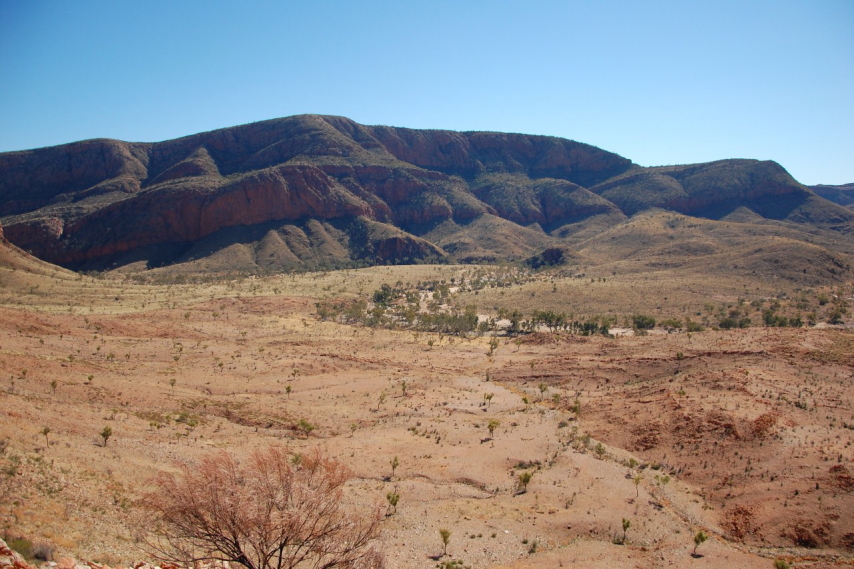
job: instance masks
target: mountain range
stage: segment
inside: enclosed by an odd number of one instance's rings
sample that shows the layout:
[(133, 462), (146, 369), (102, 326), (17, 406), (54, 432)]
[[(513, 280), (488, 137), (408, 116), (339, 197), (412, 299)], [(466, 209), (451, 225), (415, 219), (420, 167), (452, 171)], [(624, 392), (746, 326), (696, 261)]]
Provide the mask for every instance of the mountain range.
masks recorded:
[[(301, 115), (222, 129), (157, 143), (135, 143), (102, 139), (0, 154), (0, 224), (10, 242), (48, 262), (76, 270), (141, 270), (164, 266), (176, 271), (273, 271), (383, 263), (452, 262), (491, 262), (543, 257), (542, 251), (558, 251), (555, 258), (621, 261), (632, 255), (654, 260), (668, 253), (689, 257), (715, 255), (735, 238), (742, 252), (792, 265), (781, 272), (791, 275), (832, 267), (831, 278), (850, 272), (854, 253), (854, 186), (802, 186), (777, 162), (737, 159), (687, 165), (642, 167), (621, 156), (583, 143), (554, 137), (491, 132), (460, 132), (361, 125), (344, 117)], [(633, 246), (646, 240), (650, 247), (639, 250)]]

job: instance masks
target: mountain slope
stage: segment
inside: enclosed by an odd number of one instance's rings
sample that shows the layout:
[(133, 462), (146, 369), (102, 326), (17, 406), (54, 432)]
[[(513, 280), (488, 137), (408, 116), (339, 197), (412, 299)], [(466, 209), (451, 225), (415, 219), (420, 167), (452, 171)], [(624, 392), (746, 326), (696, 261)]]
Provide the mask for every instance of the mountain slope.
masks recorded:
[(854, 212), (817, 196), (775, 163), (750, 160), (726, 160), (705, 164), (642, 168), (627, 159), (586, 144), (553, 137), (487, 132), (458, 132), (361, 125), (343, 117), (301, 115), (213, 131), (157, 143), (94, 140), (47, 148), (0, 154), (0, 218), (9, 240), (40, 258), (70, 268), (142, 268), (178, 264), (186, 270), (279, 270), (295, 267), (341, 266), (354, 263), (406, 263), (444, 259), (462, 261), (519, 259), (556, 245), (579, 245), (637, 214), (658, 207), (691, 216), (738, 222), (738, 216), (796, 226), (832, 248), (850, 252)]
[(850, 184), (838, 185), (818, 185), (809, 187), (818, 195), (837, 204), (841, 205), (850, 209), (854, 209), (854, 183)]

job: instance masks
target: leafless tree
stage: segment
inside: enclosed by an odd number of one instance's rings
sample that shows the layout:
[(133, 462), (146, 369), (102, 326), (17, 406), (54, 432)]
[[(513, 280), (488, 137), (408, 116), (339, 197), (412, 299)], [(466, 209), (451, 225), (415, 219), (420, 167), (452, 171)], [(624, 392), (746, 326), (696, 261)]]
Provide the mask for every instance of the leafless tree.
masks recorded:
[(162, 472), (153, 479), (154, 489), (145, 496), (144, 504), (155, 514), (147, 541), (152, 554), (162, 560), (190, 565), (199, 562), (226, 562), (239, 563), (250, 569), (317, 568), (334, 568), (371, 569), (384, 567), (382, 556), (373, 546), (379, 534), (382, 510), (379, 505), (366, 516), (347, 510), (342, 503), (343, 486), (351, 476), (350, 470), (338, 460), (323, 457), (318, 450), (305, 454), (297, 461), (282, 447), (254, 451), (244, 463), (223, 451), (203, 457), (197, 464), (179, 464), (177, 472)]

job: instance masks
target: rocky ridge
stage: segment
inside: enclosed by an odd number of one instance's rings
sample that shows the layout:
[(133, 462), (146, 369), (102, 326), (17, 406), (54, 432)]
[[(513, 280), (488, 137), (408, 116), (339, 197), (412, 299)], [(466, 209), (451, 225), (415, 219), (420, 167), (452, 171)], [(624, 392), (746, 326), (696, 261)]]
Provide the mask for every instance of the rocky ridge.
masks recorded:
[(854, 210), (854, 183), (849, 184), (837, 185), (816, 185), (810, 187), (816, 194), (835, 203)]
[(4, 540), (0, 537), (0, 569), (34, 569), (34, 567), (28, 563), (26, 561), (20, 554), (10, 548)]
[(660, 207), (690, 216), (721, 219), (743, 208), (763, 219), (815, 225), (846, 234), (854, 227), (854, 212), (820, 198), (773, 161), (729, 160), (695, 165), (642, 168), (623, 157), (583, 143), (552, 137), (490, 132), (460, 132), (361, 125), (343, 117), (302, 115), (218, 130), (158, 143), (134, 143), (99, 139), (46, 148), (0, 154), (0, 217), (10, 241), (46, 261), (75, 269), (133, 266), (144, 268), (216, 258), (215, 266), (270, 270), (299, 266), (342, 266), (354, 263), (404, 263), (443, 260), (462, 261), (521, 259), (580, 235), (594, 235), (640, 212)]

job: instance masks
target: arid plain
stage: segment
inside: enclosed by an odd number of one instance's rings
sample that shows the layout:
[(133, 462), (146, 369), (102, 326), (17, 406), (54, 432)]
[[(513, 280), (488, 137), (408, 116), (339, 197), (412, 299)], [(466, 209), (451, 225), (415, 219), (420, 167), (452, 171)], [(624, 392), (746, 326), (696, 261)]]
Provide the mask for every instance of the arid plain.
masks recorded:
[[(61, 270), (4, 246), (0, 277), (0, 422), (3, 531), (7, 537), (31, 542), (38, 552), (116, 566), (152, 559), (142, 546), (147, 515), (137, 504), (153, 473), (220, 448), (244, 455), (252, 449), (281, 444), (296, 453), (316, 448), (345, 462), (355, 472), (346, 492), (356, 505), (385, 504), (389, 491), (401, 496), (384, 520), (380, 546), (390, 567), (434, 567), (439, 560), (458, 559), (472, 567), (768, 567), (781, 558), (798, 567), (850, 566), (854, 561), (854, 479), (852, 473), (854, 334), (843, 325), (826, 325), (827, 315), (851, 302), (851, 283), (812, 288), (784, 279), (716, 276), (712, 273), (604, 266), (540, 272), (492, 266), (409, 266), (176, 283), (174, 275), (152, 272), (147, 283), (119, 273), (96, 279)], [(555, 304), (580, 319), (606, 314), (623, 334), (610, 337), (540, 331), (516, 336), (458, 336), (342, 323), (318, 318), (317, 301), (367, 297), (384, 284), (418, 291), (432, 281), (456, 284), (444, 302), (451, 306), (476, 305), (484, 318), (512, 306)], [(621, 326), (641, 312), (661, 320), (690, 318), (707, 324), (701, 333), (655, 327), (643, 336)], [(814, 313), (815, 327), (762, 327), (760, 313), (771, 305), (777, 314)], [(752, 328), (720, 330), (714, 324), (732, 310), (753, 317)], [(694, 551), (693, 536), (702, 529), (711, 537)], [(451, 531), (445, 558), (439, 529)], [(532, 473), (523, 493), (518, 475)], [(105, 443), (100, 434), (107, 425), (113, 434)]]

